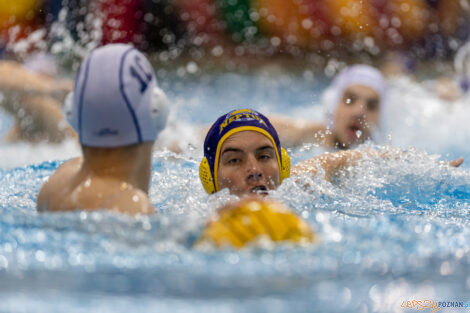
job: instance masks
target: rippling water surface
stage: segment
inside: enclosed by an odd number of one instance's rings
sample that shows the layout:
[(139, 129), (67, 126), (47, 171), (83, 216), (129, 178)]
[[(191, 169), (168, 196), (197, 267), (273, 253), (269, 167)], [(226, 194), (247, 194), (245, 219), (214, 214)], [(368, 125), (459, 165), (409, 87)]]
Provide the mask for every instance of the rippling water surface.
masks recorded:
[[(0, 312), (228, 312), (404, 312), (400, 306), (405, 300), (470, 301), (470, 148), (464, 145), (470, 142), (470, 104), (467, 98), (453, 104), (436, 100), (431, 92), (403, 78), (391, 81), (389, 112), (385, 125), (390, 136), (380, 143), (395, 146), (373, 146), (390, 154), (390, 159), (366, 159), (340, 175), (332, 185), (318, 177), (303, 176), (296, 181), (288, 179), (271, 196), (282, 201), (308, 221), (318, 234), (319, 243), (311, 247), (273, 246), (255, 246), (242, 251), (193, 250), (192, 244), (209, 216), (217, 207), (234, 198), (224, 191), (212, 197), (205, 194), (197, 176), (201, 150), (195, 147), (178, 156), (166, 151), (154, 151), (150, 199), (160, 214), (135, 219), (105, 212), (86, 213), (38, 214), (35, 210), (35, 200), (41, 184), (64, 160), (79, 153), (79, 149), (72, 141), (59, 146), (16, 144), (0, 144)], [(304, 73), (281, 75), (216, 74), (196, 79), (186, 78), (183, 84), (174, 79), (160, 81), (174, 103), (170, 126), (177, 130), (162, 135), (190, 141), (193, 125), (208, 123), (229, 109), (241, 106), (317, 120), (322, 112), (318, 104), (319, 93), (326, 81)], [(294, 162), (315, 155), (320, 149), (306, 146), (291, 151)], [(439, 162), (463, 155), (468, 160), (461, 168), (455, 169)], [(2, 114), (0, 120), (3, 130), (12, 122)], [(404, 156), (396, 147), (406, 151)]]

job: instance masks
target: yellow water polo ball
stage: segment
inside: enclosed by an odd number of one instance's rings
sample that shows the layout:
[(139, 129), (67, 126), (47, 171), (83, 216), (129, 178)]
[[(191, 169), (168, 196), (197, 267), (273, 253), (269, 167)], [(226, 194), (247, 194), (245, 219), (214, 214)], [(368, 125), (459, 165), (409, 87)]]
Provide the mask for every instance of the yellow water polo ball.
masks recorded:
[(315, 234), (306, 222), (288, 209), (281, 203), (269, 200), (251, 198), (237, 202), (221, 209), (215, 217), (208, 223), (197, 244), (206, 243), (210, 243), (217, 247), (232, 246), (237, 248), (241, 248), (257, 239), (266, 238), (276, 242), (290, 242), (303, 244), (306, 243), (311, 243), (315, 241)]

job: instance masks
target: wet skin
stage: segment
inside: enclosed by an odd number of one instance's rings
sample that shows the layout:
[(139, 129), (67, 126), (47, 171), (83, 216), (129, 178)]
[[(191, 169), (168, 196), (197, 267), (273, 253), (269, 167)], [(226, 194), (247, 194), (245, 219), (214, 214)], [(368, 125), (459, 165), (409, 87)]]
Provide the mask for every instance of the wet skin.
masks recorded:
[(372, 89), (363, 85), (350, 85), (345, 91), (336, 111), (335, 120), (335, 126), (334, 135), (337, 147), (347, 149), (354, 145), (360, 144), (369, 138), (374, 129), (377, 127), (379, 121), (380, 105), (380, 96)]
[(269, 138), (258, 132), (254, 131), (243, 131), (234, 134), (225, 140), (221, 148), (220, 156), (217, 173), (217, 179), (219, 190), (226, 188), (230, 189), (230, 193), (240, 196), (255, 193), (266, 193), (266, 191), (276, 189), (280, 184), (280, 174), (274, 146)]

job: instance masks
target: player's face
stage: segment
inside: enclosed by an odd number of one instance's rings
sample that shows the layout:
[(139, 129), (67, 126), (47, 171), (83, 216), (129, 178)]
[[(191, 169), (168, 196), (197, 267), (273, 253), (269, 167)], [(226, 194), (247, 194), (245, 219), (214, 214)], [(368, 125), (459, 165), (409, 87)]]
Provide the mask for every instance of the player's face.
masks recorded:
[(362, 85), (350, 85), (345, 91), (336, 111), (335, 120), (335, 127), (334, 134), (339, 145), (344, 148), (348, 148), (354, 145), (360, 144), (370, 137), (372, 133), (377, 126), (379, 121), (380, 103), (380, 97), (374, 90), (369, 87)]
[(266, 194), (268, 190), (272, 190), (278, 187), (280, 183), (280, 173), (275, 148), (269, 138), (258, 132), (254, 131), (244, 131), (233, 134), (225, 140), (221, 148), (217, 174), (217, 180), (219, 189), (228, 188), (231, 194), (240, 196), (255, 193)]

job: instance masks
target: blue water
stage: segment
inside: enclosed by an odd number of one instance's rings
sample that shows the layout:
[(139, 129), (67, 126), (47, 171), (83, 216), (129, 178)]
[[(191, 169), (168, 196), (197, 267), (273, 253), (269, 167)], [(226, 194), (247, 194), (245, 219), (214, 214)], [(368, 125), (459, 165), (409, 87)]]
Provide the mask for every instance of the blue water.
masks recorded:
[[(180, 156), (167, 151), (154, 151), (150, 198), (159, 213), (155, 216), (134, 218), (105, 212), (36, 213), (35, 200), (41, 184), (63, 161), (59, 149), (72, 155), (80, 152), (70, 142), (58, 147), (0, 144), (0, 158), (4, 160), (0, 173), (0, 312), (332, 312), (405, 312), (400, 306), (406, 300), (470, 301), (470, 172), (468, 162), (456, 170), (439, 161), (463, 155), (470, 162), (469, 148), (459, 143), (469, 142), (468, 107), (465, 99), (449, 110), (446, 103), (434, 100), (430, 92), (403, 79), (391, 82), (390, 97), (396, 100), (389, 120), (392, 146), (361, 147), (388, 151), (389, 159), (368, 158), (341, 173), (333, 184), (316, 177), (305, 176), (287, 180), (270, 196), (282, 201), (307, 221), (317, 233), (320, 242), (310, 247), (256, 245), (243, 251), (200, 249), (191, 248), (205, 222), (215, 209), (235, 197), (222, 192), (214, 196), (206, 196), (198, 179), (199, 148), (189, 149)], [(209, 122), (232, 107), (247, 106), (303, 118), (321, 116), (321, 109), (317, 104), (324, 79), (305, 79), (304, 73), (275, 75), (214, 74), (201, 77), (184, 77), (183, 84), (172, 78), (159, 80), (174, 102), (172, 124), (185, 126)], [(295, 162), (318, 153), (319, 147), (307, 146), (290, 151)], [(30, 151), (41, 151), (42, 155), (36, 160)], [(187, 134), (181, 129), (174, 136), (184, 138)], [(1, 116), (2, 123), (8, 123), (8, 117)], [(396, 147), (406, 150), (404, 156)]]

